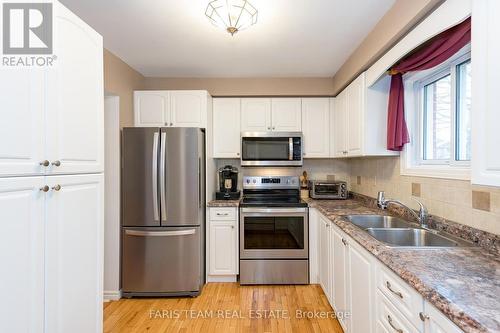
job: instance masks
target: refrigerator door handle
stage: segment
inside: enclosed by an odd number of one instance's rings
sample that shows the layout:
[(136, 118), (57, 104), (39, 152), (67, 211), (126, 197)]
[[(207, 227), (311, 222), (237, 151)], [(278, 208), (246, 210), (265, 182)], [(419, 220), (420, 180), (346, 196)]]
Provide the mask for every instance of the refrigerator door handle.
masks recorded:
[(166, 179), (166, 132), (161, 132), (161, 141), (160, 164), (160, 202), (161, 216), (162, 222), (167, 221), (166, 208), (166, 183), (165, 185)]
[(158, 177), (157, 179), (158, 173), (158, 136), (160, 135), (156, 131), (153, 138), (152, 161), (152, 179), (153, 201), (153, 212), (155, 221), (159, 221), (158, 198)]
[(125, 234), (127, 235), (134, 236), (143, 236), (161, 237), (176, 236), (191, 235), (196, 233), (196, 229), (191, 229), (187, 230), (167, 231), (149, 231), (129, 230), (125, 230)]
[(198, 161), (198, 194), (199, 208), (203, 207), (202, 206), (202, 192), (201, 194), (202, 187), (201, 180), (202, 182), (201, 175), (201, 158), (199, 158)]

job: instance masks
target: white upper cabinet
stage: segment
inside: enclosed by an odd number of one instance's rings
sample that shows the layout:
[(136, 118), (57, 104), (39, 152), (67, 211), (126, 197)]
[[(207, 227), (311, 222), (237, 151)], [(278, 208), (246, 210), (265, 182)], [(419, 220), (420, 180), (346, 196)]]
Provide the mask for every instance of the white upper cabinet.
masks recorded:
[(335, 139), (334, 148), (332, 152), (334, 157), (377, 156), (384, 156), (397, 155), (399, 152), (389, 151), (386, 149), (387, 127), (387, 115), (390, 80), (388, 75), (384, 76), (371, 87), (366, 87), (366, 82), (365, 73), (362, 73), (348, 86), (337, 96), (334, 109), (334, 131)]
[(150, 126), (155, 127), (170, 126), (170, 115), (168, 111), (169, 103), (169, 93), (165, 91), (135, 91), (134, 94), (134, 121), (137, 126)]
[(363, 119), (363, 110), (365, 103), (365, 94), (364, 75), (361, 75), (349, 85), (347, 92), (347, 150), (349, 156), (357, 156), (362, 155), (363, 149), (364, 124)]
[(209, 96), (207, 91), (170, 91), (170, 122), (177, 127), (197, 127), (206, 128), (207, 120), (207, 105)]
[(304, 158), (325, 158), (329, 157), (330, 143), (330, 98), (304, 98), (302, 101), (302, 128), (304, 144)]
[(282, 131), (301, 131), (301, 98), (241, 98), (241, 132), (247, 132)]
[(0, 235), (0, 274), (1, 278), (0, 291), (2, 298), (0, 305), (0, 326), (2, 332), (44, 332), (44, 240), (45, 234), (44, 211), (44, 194), (38, 189), (44, 185), (43, 181), (44, 177), (14, 177), (0, 179), (0, 219), (2, 226), (2, 231)]
[(103, 50), (102, 37), (75, 15), (57, 2), (54, 2), (54, 24), (55, 44), (54, 53), (57, 57), (52, 68), (3, 70), (0, 76), (2, 113), (0, 111), (0, 122), (3, 126), (0, 132), (0, 176), (56, 174), (61, 173), (90, 173), (103, 171), (104, 150), (103, 127), (104, 118), (103, 107), (104, 90), (103, 83)]
[(47, 184), (51, 190), (46, 193), (47, 209), (45, 227), (47, 233), (45, 261), (46, 267), (46, 316), (45, 331), (57, 333), (72, 332), (80, 333), (95, 332), (102, 332), (102, 307), (103, 259), (103, 175), (71, 175), (46, 177)]
[(240, 124), (241, 102), (239, 98), (213, 98), (213, 158), (240, 158)]
[(271, 99), (267, 98), (241, 98), (241, 132), (259, 132), (268, 131), (272, 130), (271, 123)]
[(208, 104), (211, 98), (207, 91), (201, 90), (178, 90), (174, 91), (134, 91), (134, 123), (136, 127), (193, 127), (206, 128), (207, 124)]
[(472, 78), (472, 112), (473, 116), (472, 125), (472, 151), (471, 155), (472, 183), (477, 184), (495, 186), (500, 186), (500, 155), (497, 150), (500, 145), (500, 113), (498, 107), (498, 85), (500, 81), (500, 41), (498, 37), (498, 31), (500, 31), (500, 21), (497, 16), (500, 11), (500, 2), (496, 0), (472, 1), (473, 28), (472, 33)]
[(47, 150), (46, 155), (51, 164), (46, 170), (50, 173), (91, 173), (104, 172), (104, 112), (103, 59), (103, 46), (102, 37), (79, 18), (63, 6), (57, 5), (55, 9), (54, 28), (56, 35), (55, 53), (57, 57), (57, 66), (48, 72), (48, 90), (47, 129), (46, 136)]
[(47, 158), (45, 152), (45, 136), (46, 130), (44, 122), (45, 108), (43, 102), (45, 94), (44, 76), (42, 71), (17, 69), (3, 70), (0, 76), (0, 85), (2, 92), (0, 96), (0, 123), (2, 127), (0, 134), (0, 176), (23, 174), (41, 174), (45, 173), (45, 167), (41, 164)]
[(271, 130), (274, 131), (297, 132), (301, 131), (302, 126), (301, 125), (301, 98), (273, 98), (271, 101), (271, 117), (272, 123)]
[(346, 105), (347, 95), (346, 91), (342, 91), (334, 100), (334, 106), (332, 111), (333, 115), (333, 128), (331, 134), (333, 138), (333, 147), (331, 153), (331, 157), (344, 157), (348, 154), (347, 147), (347, 109)]

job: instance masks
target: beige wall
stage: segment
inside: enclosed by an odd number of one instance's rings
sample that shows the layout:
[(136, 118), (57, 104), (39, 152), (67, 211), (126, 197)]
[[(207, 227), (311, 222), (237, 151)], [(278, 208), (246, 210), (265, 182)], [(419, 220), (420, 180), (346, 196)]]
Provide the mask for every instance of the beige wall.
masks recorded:
[(144, 89), (149, 90), (156, 90), (169, 89), (173, 90), (192, 89), (199, 89), (208, 90), (212, 96), (315, 96), (329, 96), (333, 94), (332, 78), (155, 78), (147, 77), (144, 84)]
[(133, 126), (133, 90), (141, 89), (144, 83), (144, 77), (119, 58), (104, 48), (104, 85), (106, 93), (112, 95), (118, 95), (120, 98), (120, 127)]
[(337, 94), (360, 73), (368, 68), (390, 48), (394, 45), (418, 23), (445, 0), (396, 0), (395, 4), (391, 8), (383, 17), (338, 71), (333, 78), (333, 91), (335, 95)]
[(381, 157), (377, 158), (359, 158), (350, 160), (350, 180), (351, 190), (375, 198), (380, 190), (386, 191), (386, 197), (395, 198), (411, 205), (414, 210), (418, 208), (411, 198), (413, 197), (423, 202), (432, 214), (463, 224), (467, 225), (496, 234), (500, 234), (500, 187), (488, 187), (471, 185), (470, 181), (451, 180), (435, 178), (400, 176), (400, 161), (399, 157)]

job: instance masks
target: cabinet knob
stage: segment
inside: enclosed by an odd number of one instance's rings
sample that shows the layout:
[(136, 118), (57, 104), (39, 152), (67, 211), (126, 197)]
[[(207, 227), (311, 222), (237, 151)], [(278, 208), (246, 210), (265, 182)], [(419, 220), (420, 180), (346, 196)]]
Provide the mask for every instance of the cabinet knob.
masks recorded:
[(347, 242), (343, 237), (342, 240), (342, 242), (346, 247), (348, 243)]
[(53, 187), (52, 186), (52, 190), (59, 191), (61, 189), (61, 185), (58, 184)]
[(240, 153), (236, 153), (237, 156), (240, 156)]
[(275, 130), (275, 127), (272, 127), (272, 130)]
[(61, 164), (62, 163), (58, 160), (55, 161), (51, 163), (53, 166), (59, 167)]
[(45, 161), (42, 161), (38, 164), (45, 167), (48, 167), (50, 164), (51, 163), (47, 160), (43, 160)]
[(234, 229), (234, 226), (231, 226), (232, 229)]
[(420, 311), (419, 316), (421, 320), (421, 321), (425, 321), (429, 319), (430, 319), (429, 315), (426, 314), (422, 312), (421, 313)]
[(268, 130), (271, 130), (271, 127), (267, 127)]
[(48, 192), (50, 190), (49, 186), (45, 185), (46, 186), (41, 187), (39, 190), (43, 192)]
[(173, 126), (173, 123), (170, 123), (170, 126)]

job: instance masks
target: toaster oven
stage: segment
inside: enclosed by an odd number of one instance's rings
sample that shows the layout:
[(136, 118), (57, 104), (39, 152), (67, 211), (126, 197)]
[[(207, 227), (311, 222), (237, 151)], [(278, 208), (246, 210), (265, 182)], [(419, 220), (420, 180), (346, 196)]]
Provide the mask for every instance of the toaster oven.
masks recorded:
[(347, 187), (347, 183), (343, 181), (325, 181), (313, 180), (309, 182), (309, 196), (314, 199), (347, 199), (348, 195)]

